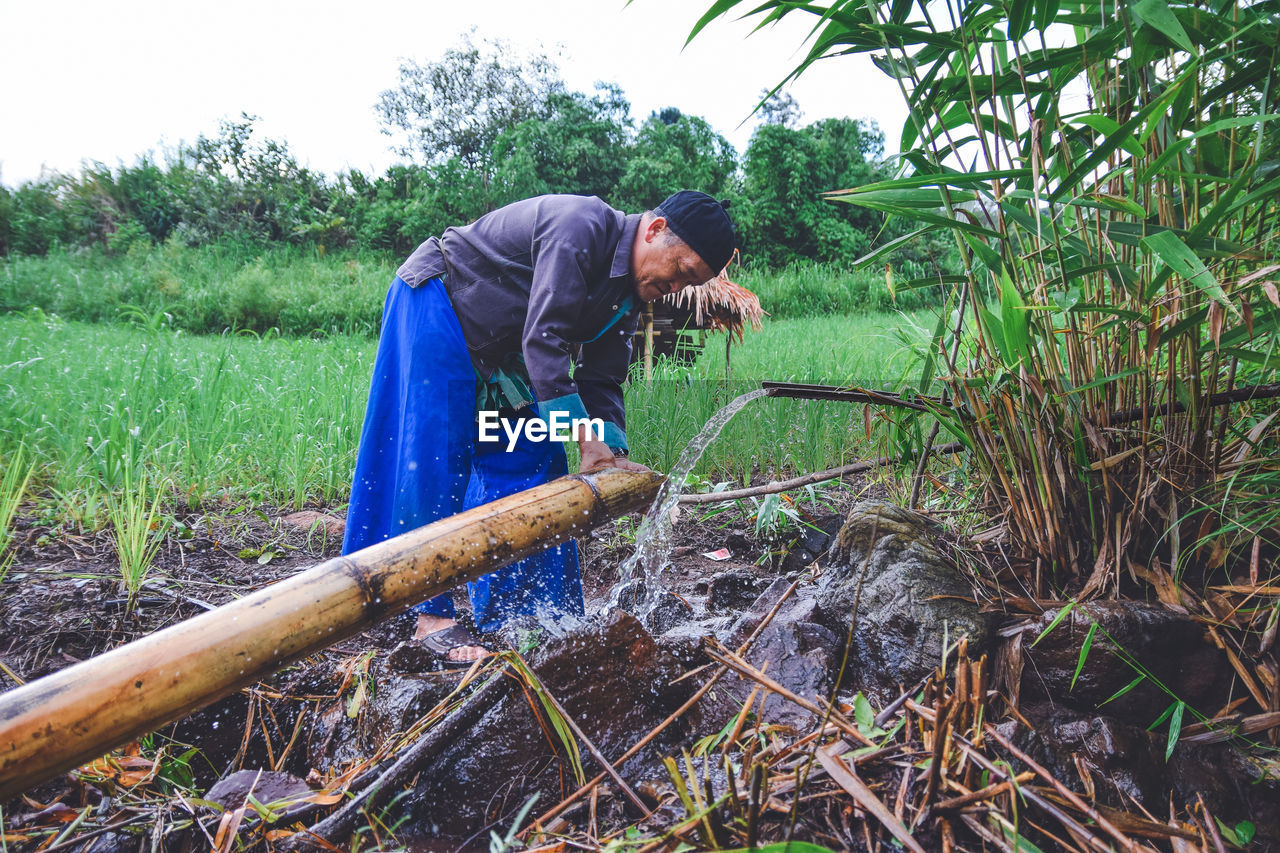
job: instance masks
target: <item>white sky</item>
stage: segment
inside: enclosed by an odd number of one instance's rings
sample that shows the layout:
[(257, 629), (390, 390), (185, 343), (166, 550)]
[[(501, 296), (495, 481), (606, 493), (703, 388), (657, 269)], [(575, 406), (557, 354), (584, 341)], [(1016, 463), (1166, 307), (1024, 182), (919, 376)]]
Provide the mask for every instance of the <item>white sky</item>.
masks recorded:
[[(372, 110), (379, 93), (396, 85), (400, 59), (435, 60), (473, 26), (479, 38), (498, 37), (525, 51), (561, 45), (560, 68), (570, 87), (588, 92), (597, 80), (620, 84), (638, 121), (668, 104), (706, 118), (742, 152), (756, 121), (743, 124), (763, 88), (774, 86), (799, 59), (799, 47), (814, 18), (808, 14), (748, 37), (752, 23), (717, 21), (682, 51), (689, 30), (712, 0), (638, 0), (624, 9), (623, 0), (500, 0), (469, 2), (362, 0), (228, 0), (200, 4), (175, 0), (0, 0), (0, 182), (12, 187), (49, 169), (75, 172), (85, 160), (131, 164), (137, 154), (216, 132), (218, 120), (247, 112), (261, 117), (260, 133), (286, 142), (302, 164), (329, 173), (348, 167), (379, 173), (394, 160)], [(893, 152), (906, 114), (895, 86), (862, 55), (821, 62), (789, 89), (800, 105), (805, 123), (827, 116), (877, 119)]]

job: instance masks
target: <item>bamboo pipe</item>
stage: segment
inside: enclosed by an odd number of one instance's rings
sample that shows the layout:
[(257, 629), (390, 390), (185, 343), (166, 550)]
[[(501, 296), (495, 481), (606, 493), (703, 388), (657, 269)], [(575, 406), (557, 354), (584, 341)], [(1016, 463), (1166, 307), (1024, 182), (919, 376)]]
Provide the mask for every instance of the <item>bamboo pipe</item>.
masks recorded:
[(593, 473), (568, 476), (425, 526), (354, 553), (331, 560), (240, 599), (0, 695), (0, 802), (277, 671), (283, 666), (351, 636), (419, 602), (585, 531), (608, 519), (647, 506), (663, 481), (657, 474), (607, 469)]

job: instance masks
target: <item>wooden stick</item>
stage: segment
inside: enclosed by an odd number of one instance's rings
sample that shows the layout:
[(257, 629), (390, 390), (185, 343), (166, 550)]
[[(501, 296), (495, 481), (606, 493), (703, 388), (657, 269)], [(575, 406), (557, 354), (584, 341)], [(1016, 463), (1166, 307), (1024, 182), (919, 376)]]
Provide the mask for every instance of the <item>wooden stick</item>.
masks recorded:
[[(1105, 818), (1025, 753), (1000, 734), (992, 725), (988, 723), (983, 725), (987, 735), (1041, 776), (1073, 806), (1094, 821), (1120, 844), (1123, 849), (1131, 851), (1135, 849), (1134, 841), (1121, 832)], [(971, 754), (978, 755), (976, 748)]]
[(657, 474), (605, 469), (594, 473), (565, 477), (426, 526), (346, 556), (339, 557), (224, 606), (0, 695), (0, 801), (265, 677), (285, 665), (338, 642), (439, 593), (574, 536), (603, 521), (648, 505), (663, 479)]
[(819, 748), (816, 753), (817, 759), (834, 781), (842, 787), (854, 800), (859, 806), (865, 809), (880, 821), (898, 841), (915, 853), (925, 853), (924, 848), (914, 839), (906, 828), (896, 817), (855, 774), (851, 772), (839, 757), (828, 753), (826, 749)]
[(970, 805), (979, 801), (990, 799), (1004, 792), (1015, 784), (1024, 784), (1034, 778), (1035, 774), (1029, 771), (1018, 774), (1015, 780), (1008, 780), (991, 784), (981, 789), (936, 803), (932, 808), (936, 811), (943, 811), (956, 810)]
[[(726, 502), (748, 497), (782, 492), (829, 480), (910, 460), (914, 454), (907, 454), (900, 457), (887, 457), (854, 463), (804, 475), (794, 478), (753, 487), (719, 492), (682, 494), (678, 500), (683, 504), (697, 504)], [(930, 448), (929, 455), (936, 455), (959, 452), (965, 448), (959, 441)]]
[[(720, 646), (716, 648), (707, 648), (706, 653), (715, 660), (730, 667), (744, 677), (756, 682), (772, 692), (811, 712), (821, 718), (829, 712), (810, 700), (796, 694), (752, 666), (731, 651)], [(861, 732), (833, 707), (829, 714), (830, 722), (844, 734), (849, 736), (866, 746), (877, 746), (875, 742)]]

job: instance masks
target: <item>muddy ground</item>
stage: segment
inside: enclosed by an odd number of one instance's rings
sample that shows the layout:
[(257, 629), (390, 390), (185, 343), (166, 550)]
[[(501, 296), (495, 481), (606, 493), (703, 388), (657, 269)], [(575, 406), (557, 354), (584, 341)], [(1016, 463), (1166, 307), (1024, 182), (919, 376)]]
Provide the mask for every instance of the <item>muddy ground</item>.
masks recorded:
[[(173, 523), (133, 606), (122, 585), (110, 533), (73, 531), (41, 524), (30, 515), (18, 517), (16, 559), (0, 591), (0, 691), (36, 679), (298, 573), (340, 552), (343, 507), (313, 506), (301, 512), (268, 507), (221, 506), (189, 511), (174, 510)], [(165, 743), (168, 756), (184, 754), (186, 745), (199, 749), (183, 761), (182, 772), (199, 792), (239, 768), (275, 765), (303, 778), (313, 771), (309, 758), (335, 751), (333, 743), (293, 742), (290, 730), (298, 718), (289, 700), (329, 700), (334, 706), (350, 699), (353, 672), (368, 665), (368, 652), (388, 656), (412, 631), (412, 615), (403, 614), (279, 673), (269, 684), (243, 691), (160, 731), (162, 736), (126, 750), (126, 754), (155, 755), (156, 745)], [(704, 506), (681, 508), (674, 532), (674, 549), (662, 579), (676, 597), (705, 595), (711, 578), (728, 573), (761, 590), (781, 573), (809, 565), (826, 547), (855, 499), (883, 489), (863, 483), (826, 489), (820, 501), (795, 508), (803, 523), (787, 517), (773, 534), (759, 529), (746, 501), (727, 509)], [(578, 541), (588, 615), (599, 609), (617, 580), (618, 565), (632, 553), (641, 518), (637, 513), (600, 528)], [(87, 790), (67, 776), (33, 785), (24, 796), (2, 805), (12, 849), (37, 849), (38, 843), (22, 844), (23, 834), (48, 823), (47, 809), (79, 805)], [(464, 624), (470, 607), (461, 591), (455, 597)], [(457, 674), (425, 675), (448, 683)], [(48, 833), (28, 836), (47, 843)], [(101, 795), (89, 785), (89, 798)], [(279, 755), (285, 743), (291, 754)]]
[[(109, 532), (71, 531), (38, 523), (28, 515), (17, 519), (15, 559), (0, 593), (0, 623), (5, 627), (0, 644), (0, 690), (37, 678), (296, 574), (340, 553), (344, 507), (311, 506), (303, 510), (237, 506), (178, 512), (131, 611)], [(856, 497), (884, 491), (864, 484), (829, 490), (819, 503), (804, 503), (797, 509), (804, 523), (788, 519), (776, 537), (757, 532), (747, 506), (718, 510), (708, 506), (682, 507), (675, 528), (674, 549), (665, 575), (668, 590), (677, 594), (703, 592), (711, 576), (737, 569), (766, 579), (815, 555), (803, 551), (804, 540), (833, 534)], [(632, 553), (641, 516), (635, 513), (578, 540), (587, 612), (599, 607), (616, 581), (618, 565)], [(404, 638), (408, 617), (403, 616), (331, 650), (339, 655), (372, 648), (388, 650)], [(455, 597), (464, 621), (470, 609), (464, 593)], [(727, 549), (728, 558), (710, 559), (703, 554)]]
[[(930, 751), (949, 741), (938, 720), (947, 713), (972, 739), (985, 717), (1129, 830), (1159, 840), (1158, 849), (1224, 849), (1212, 835), (1256, 831), (1249, 850), (1274, 849), (1280, 843), (1280, 767), (1189, 725), (1204, 745), (1180, 746), (1172, 761), (1150, 724), (1168, 698), (1140, 688), (1108, 700), (1132, 671), (1096, 647), (1078, 684), (1080, 641), (1092, 618), (1147, 660), (1159, 679), (1212, 715), (1231, 678), (1218, 650), (1206, 644), (1202, 625), (1142, 601), (1083, 606), (1031, 654), (1055, 612), (1050, 603), (927, 586), (917, 595), (894, 586), (892, 566), (877, 564), (865, 589), (857, 582), (861, 622), (877, 638), (892, 637), (890, 655), (852, 643), (884, 668), (864, 682), (887, 682), (888, 692), (866, 688), (877, 709), (907, 697), (917, 676), (883, 678), (902, 662), (893, 657), (927, 645), (924, 635), (936, 616), (906, 616), (907, 626), (877, 621), (871, 609), (879, 599), (913, 598), (936, 609), (962, 599), (982, 608), (1003, 638), (999, 652), (937, 679), (912, 704), (911, 720), (858, 769), (899, 819), (916, 813), (913, 830), (928, 849), (1007, 849), (1008, 835), (988, 848), (993, 812), (981, 825), (959, 805), (950, 824), (926, 819), (934, 797)], [(331, 790), (343, 777), (361, 791), (392, 759), (391, 744), (427, 743), (455, 714), (430, 717), (446, 705), (460, 674), (427, 672), (397, 664), (397, 651), (413, 629), (405, 613), (279, 672), (115, 753), (113, 761), (35, 784), (23, 795), (0, 805), (0, 830), (9, 851), (241, 850), (227, 816), (244, 813), (212, 787), (246, 778), (260, 800)], [(16, 561), (0, 591), (0, 690), (27, 682), (297, 573), (339, 553), (342, 507), (312, 507), (303, 512), (237, 505), (178, 512), (133, 607), (119, 580), (111, 538), (40, 525), (31, 515), (19, 518)], [(662, 574), (675, 630), (630, 618), (547, 643), (526, 656), (607, 755), (618, 755), (691, 693), (711, 667), (695, 634), (682, 644), (682, 599), (739, 624), (776, 590), (873, 562), (851, 552), (866, 498), (885, 498), (883, 487), (862, 482), (823, 491), (820, 501), (789, 506), (774, 532), (760, 529), (751, 503), (682, 507), (675, 527), (670, 566)], [(884, 850), (893, 815), (871, 818), (876, 800), (849, 799), (849, 779), (837, 785), (837, 773), (803, 792), (786, 774), (810, 765), (802, 744), (819, 742), (815, 720), (781, 698), (761, 692), (754, 725), (738, 709), (753, 686), (707, 695), (684, 722), (620, 769), (632, 780), (663, 779), (663, 758), (738, 724), (715, 755), (741, 764), (742, 782), (758, 784), (746, 768), (763, 766), (763, 801), (743, 790), (723, 812), (736, 846), (752, 835), (749, 798), (759, 806), (762, 839), (789, 837), (798, 815), (806, 833), (832, 849)], [(446, 778), (423, 772), (410, 793), (385, 813), (430, 816), (431, 828), (394, 829), (365, 814), (359, 850), (489, 850), (488, 831), (512, 825), (530, 790), (545, 794), (535, 815), (574, 789), (528, 692), (449, 735)], [(763, 636), (755, 665), (826, 697), (841, 646), (811, 599), (796, 601), (788, 623)], [(612, 522), (578, 541), (588, 613), (600, 610), (633, 551), (640, 515)], [(566, 815), (584, 850), (620, 842), (637, 816), (608, 781)], [(688, 820), (697, 804), (680, 804), (674, 789), (637, 790), (653, 811), (640, 828), (667, 850), (703, 837), (703, 847), (726, 826)], [(922, 535), (875, 512), (867, 545), (880, 559)], [(975, 791), (989, 780), (973, 747), (949, 753), (957, 781)], [(572, 642), (619, 644), (592, 659), (636, 674), (602, 671), (586, 685), (578, 663), (593, 649), (574, 650)], [(930, 530), (927, 538), (949, 554), (956, 543), (937, 522), (907, 512)], [(727, 777), (701, 759), (707, 801), (724, 791)], [(251, 850), (289, 843), (260, 821)], [(1058, 849), (1046, 822), (1027, 825), (1041, 849)], [(636, 719), (601, 721), (598, 708), (622, 709)], [(591, 689), (632, 691), (602, 704)], [(988, 784), (988, 797), (1006, 797), (1006, 814), (1018, 814), (1007, 794)], [(494, 646), (520, 641), (518, 632), (486, 638)], [(845, 715), (858, 705), (847, 688), (839, 694)], [(314, 802), (301, 824), (310, 825), (325, 814)], [(497, 786), (486, 762), (506, 764)], [(1000, 698), (1021, 691), (1020, 712)], [(1148, 814), (1140, 803), (1159, 803), (1168, 814)], [(221, 813), (199, 802), (202, 797), (226, 806)], [(858, 731), (877, 731), (878, 723), (859, 722)]]

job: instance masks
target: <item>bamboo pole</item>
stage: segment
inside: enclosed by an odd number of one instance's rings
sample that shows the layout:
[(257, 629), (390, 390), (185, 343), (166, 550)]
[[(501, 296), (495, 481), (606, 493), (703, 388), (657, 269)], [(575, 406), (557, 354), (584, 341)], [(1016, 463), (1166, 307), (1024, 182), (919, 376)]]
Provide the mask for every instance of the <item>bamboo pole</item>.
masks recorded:
[(0, 695), (0, 801), (96, 757), (124, 743), (267, 676), (287, 664), (340, 641), (441, 592), (579, 534), (608, 519), (641, 508), (653, 499), (662, 480), (660, 475), (608, 469), (592, 473), (568, 476), (428, 525), (360, 551), (334, 559), (233, 602)]
[(652, 303), (647, 303), (645, 310), (644, 328), (645, 334), (644, 339), (645, 345), (643, 363), (645, 384), (652, 384), (654, 334), (654, 313)]

